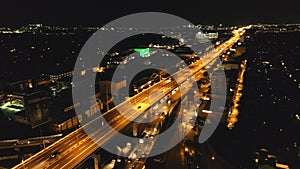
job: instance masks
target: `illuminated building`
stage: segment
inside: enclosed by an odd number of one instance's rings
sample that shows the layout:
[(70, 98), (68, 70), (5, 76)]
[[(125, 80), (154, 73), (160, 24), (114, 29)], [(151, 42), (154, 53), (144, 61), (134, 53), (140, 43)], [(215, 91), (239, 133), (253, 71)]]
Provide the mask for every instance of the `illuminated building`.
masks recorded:
[(28, 28), (29, 30), (27, 31), (34, 33), (35, 34), (36, 33), (40, 33), (43, 26), (44, 25), (40, 24), (36, 23), (37, 24), (29, 24)]
[(48, 122), (49, 113), (48, 108), (48, 98), (46, 93), (45, 92), (37, 91), (28, 91), (25, 93), (15, 93), (7, 95), (7, 102), (5, 103), (0, 107), (5, 116), (12, 119), (17, 122), (29, 125), (33, 128), (34, 128), (47, 122)]
[(149, 57), (150, 55), (150, 49), (148, 48), (136, 48), (133, 50), (139, 53), (141, 57)]
[(207, 33), (199, 32), (195, 35), (195, 39), (199, 41), (201, 43), (206, 43), (210, 41), (208, 40), (217, 39), (218, 39), (219, 35), (218, 37), (218, 32), (213, 32)]
[(2, 106), (5, 102), (5, 94), (4, 94), (0, 92), (0, 106)]
[(199, 32), (195, 35), (195, 39), (199, 41), (199, 43), (205, 43), (209, 42), (207, 35), (208, 34), (204, 34), (203, 32)]
[(216, 33), (207, 33), (207, 38), (210, 39), (218, 39), (218, 32), (214, 32)]

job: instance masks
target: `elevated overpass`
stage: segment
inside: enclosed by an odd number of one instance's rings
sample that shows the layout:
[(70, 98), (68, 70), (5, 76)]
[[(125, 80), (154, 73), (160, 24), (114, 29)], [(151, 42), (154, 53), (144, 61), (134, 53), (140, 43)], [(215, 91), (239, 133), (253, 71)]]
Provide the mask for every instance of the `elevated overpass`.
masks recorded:
[[(233, 36), (228, 40), (220, 45), (213, 51), (208, 53), (199, 60), (193, 63), (188, 67), (184, 68), (172, 75), (172, 76), (177, 82), (164, 79), (120, 104), (114, 108), (106, 112), (102, 116), (109, 122), (110, 127), (105, 125), (100, 128), (98, 128), (101, 121), (99, 117), (94, 119), (83, 126), (34, 155), (14, 167), (14, 169), (44, 169), (48, 168), (52, 169), (61, 168), (66, 168), (68, 169), (73, 168), (90, 156), (114, 136), (116, 131), (120, 131), (130, 123), (134, 119), (138, 117), (151, 106), (151, 104), (148, 97), (152, 91), (158, 90), (163, 91), (151, 97), (152, 103), (156, 102), (175, 89), (179, 85), (177, 84), (187, 83), (192, 76), (197, 73), (208, 64), (232, 47), (240, 38), (245, 32), (244, 28), (240, 28), (233, 31)], [(126, 119), (117, 111), (122, 111), (122, 115), (124, 113), (131, 114)], [(89, 137), (86, 133), (86, 131), (90, 131), (92, 133), (94, 140)], [(133, 104), (134, 109), (129, 109), (127, 108)], [(57, 154), (54, 158), (50, 158), (52, 154)], [(111, 130), (111, 126), (115, 130)]]

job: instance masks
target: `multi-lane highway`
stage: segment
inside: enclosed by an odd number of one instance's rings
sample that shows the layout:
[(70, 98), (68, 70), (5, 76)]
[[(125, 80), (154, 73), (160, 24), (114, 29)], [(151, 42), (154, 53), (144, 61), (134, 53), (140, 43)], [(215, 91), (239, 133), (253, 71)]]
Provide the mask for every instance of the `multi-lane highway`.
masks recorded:
[[(109, 122), (110, 126), (104, 125), (99, 128), (99, 124), (102, 124), (100, 118), (96, 118), (53, 144), (15, 166), (14, 169), (23, 168), (31, 169), (38, 168), (49, 168), (53, 169), (58, 168), (73, 168), (93, 153), (102, 145), (109, 141), (115, 134), (117, 132), (121, 130), (125, 127), (132, 121), (141, 115), (145, 111), (150, 108), (151, 104), (157, 102), (166, 95), (183, 83), (191, 79), (193, 75), (200, 71), (209, 63), (225, 52), (235, 44), (245, 32), (244, 27), (233, 31), (233, 36), (227, 41), (217, 47), (216, 50), (206, 54), (202, 59), (191, 64), (190, 67), (185, 67), (171, 76), (177, 81), (169, 81), (168, 79), (164, 79), (134, 96), (107, 112), (103, 114), (104, 118)], [(151, 103), (149, 100), (149, 94), (156, 90), (162, 91), (151, 96)], [(85, 131), (89, 131), (93, 135), (93, 139), (86, 135)]]

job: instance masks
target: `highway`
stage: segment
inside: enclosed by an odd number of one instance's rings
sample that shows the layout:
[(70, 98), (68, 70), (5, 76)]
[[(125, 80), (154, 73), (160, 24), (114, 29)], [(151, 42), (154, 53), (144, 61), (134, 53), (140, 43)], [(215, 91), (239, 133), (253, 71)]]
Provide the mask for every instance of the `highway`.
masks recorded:
[[(161, 129), (159, 125), (161, 120), (163, 122), (165, 117), (161, 116), (161, 117), (157, 119), (149, 130), (147, 130), (148, 134), (142, 138), (143, 142), (141, 143), (137, 143), (132, 149), (130, 154), (128, 158), (129, 159), (127, 163), (126, 168), (132, 168), (139, 169), (143, 168), (148, 158), (147, 155), (149, 155), (153, 148), (155, 144), (157, 137), (150, 137), (159, 134)], [(178, 124), (178, 134), (184, 133), (182, 128), (186, 128), (188, 132), (189, 131), (186, 137), (192, 140), (194, 136), (194, 132), (190, 129), (195, 126), (190, 121), (190, 119), (195, 118), (195, 110), (199, 108), (198, 112), (202, 112), (207, 105), (207, 101), (203, 101), (199, 106), (195, 104), (187, 106), (183, 106), (183, 113), (180, 114), (181, 117), (176, 117), (182, 119), (180, 124)], [(168, 97), (173, 103), (167, 108), (171, 108), (171, 113), (177, 102), (174, 104), (174, 101), (178, 100), (181, 96), (181, 93), (185, 98), (181, 98), (181, 105), (184, 105), (189, 102), (188, 97), (185, 97), (193, 85), (192, 83), (184, 84), (185, 87), (181, 88), (180, 93), (178, 89), (172, 96)], [(196, 73), (195, 72), (194, 76), (197, 80), (205, 78), (204, 71), (200, 71)], [(210, 62), (209, 65), (215, 64), (215, 62)], [(200, 99), (196, 94), (196, 98), (191, 99)], [(202, 95), (201, 91), (198, 95)], [(211, 74), (214, 70), (211, 70)], [(196, 91), (197, 89), (192, 88)], [(185, 81), (188, 82), (190, 81)]]
[(22, 139), (6, 140), (0, 141), (0, 149), (18, 148), (23, 147), (37, 146), (42, 145), (46, 143), (49, 144), (49, 143), (53, 143), (63, 136), (62, 134), (55, 134), (57, 135), (46, 136), (31, 138), (26, 139)]
[[(128, 158), (129, 158), (130, 163), (128, 163), (126, 167), (129, 168), (141, 169), (145, 165), (147, 158), (147, 154), (148, 156), (151, 152), (156, 142), (157, 138), (158, 137), (151, 137), (160, 133), (161, 128), (160, 123), (165, 120), (165, 119), (164, 115), (159, 118), (154, 123), (149, 130), (147, 130), (148, 133), (142, 138), (143, 142), (144, 143), (137, 143), (133, 148)], [(183, 122), (179, 124), (175, 127), (178, 127), (178, 132), (182, 132), (182, 128), (183, 126), (187, 128), (187, 130), (190, 130), (193, 126), (194, 125), (189, 123), (189, 119), (195, 117), (194, 111), (197, 107), (197, 105), (187, 107), (187, 113), (183, 113), (179, 115), (182, 117), (176, 117), (178, 118), (185, 119), (183, 125)], [(186, 87), (183, 91), (177, 91), (176, 94), (177, 95), (181, 93), (184, 95), (189, 91)], [(176, 106), (177, 102), (174, 103), (169, 106), (171, 112), (172, 112), (174, 107)], [(182, 102), (188, 103), (187, 102), (187, 97), (185, 97), (185, 98)]]
[[(66, 168), (68, 169), (73, 168), (97, 150), (102, 145), (109, 141), (115, 134), (117, 132), (121, 130), (125, 127), (132, 121), (141, 115), (145, 111), (150, 108), (151, 104), (157, 102), (162, 98), (180, 85), (186, 83), (186, 81), (192, 80), (192, 76), (198, 72), (209, 63), (217, 58), (224, 52), (231, 48), (240, 38), (245, 32), (244, 27), (233, 31), (233, 36), (227, 41), (218, 46), (215, 51), (208, 53), (199, 60), (191, 64), (190, 67), (186, 67), (175, 73), (172, 76), (177, 82), (164, 79), (139, 93), (108, 111), (103, 114), (104, 117), (111, 126), (102, 126), (100, 129), (98, 125), (102, 123), (100, 118), (96, 118), (86, 124), (78, 129), (32, 156), (14, 167), (14, 169), (21, 169), (48, 168), (52, 169), (61, 168)], [(92, 132), (95, 142), (88, 136), (86, 134), (84, 130)], [(151, 103), (148, 95), (152, 92), (157, 90), (161, 92), (156, 92), (156, 95), (151, 95)], [(52, 158), (51, 155), (58, 152), (57, 156)], [(110, 130), (112, 126), (114, 130)]]

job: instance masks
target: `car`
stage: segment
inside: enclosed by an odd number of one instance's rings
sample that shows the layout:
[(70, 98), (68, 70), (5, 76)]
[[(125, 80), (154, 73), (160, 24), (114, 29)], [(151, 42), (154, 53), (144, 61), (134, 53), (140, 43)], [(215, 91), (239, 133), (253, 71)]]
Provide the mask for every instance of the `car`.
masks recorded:
[(60, 152), (56, 151), (50, 155), (51, 158), (55, 158), (60, 154), (58, 153)]

